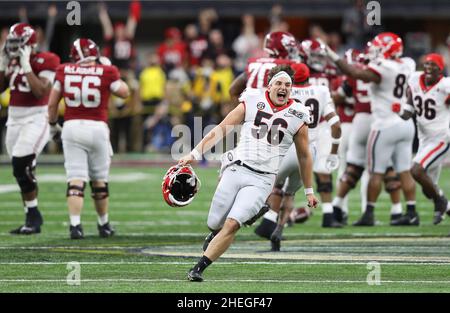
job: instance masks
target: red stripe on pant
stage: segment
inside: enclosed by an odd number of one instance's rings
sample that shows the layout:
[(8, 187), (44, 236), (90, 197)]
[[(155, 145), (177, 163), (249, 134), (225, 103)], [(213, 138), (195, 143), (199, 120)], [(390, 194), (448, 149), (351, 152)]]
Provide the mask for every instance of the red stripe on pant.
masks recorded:
[(445, 142), (440, 142), (437, 147), (436, 147), (429, 152), (420, 162), (420, 165), (423, 167), (425, 167), (424, 164), (433, 154), (441, 148), (443, 147), (444, 143)]

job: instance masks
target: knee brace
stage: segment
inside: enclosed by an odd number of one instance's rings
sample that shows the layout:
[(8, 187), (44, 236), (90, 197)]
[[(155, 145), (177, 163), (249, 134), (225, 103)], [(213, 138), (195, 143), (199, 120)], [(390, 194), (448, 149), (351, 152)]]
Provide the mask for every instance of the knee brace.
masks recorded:
[(109, 191), (108, 184), (106, 181), (104, 187), (95, 187), (92, 182), (90, 182), (91, 190), (91, 195), (94, 200), (101, 200), (106, 199), (109, 195)]
[(36, 154), (26, 156), (22, 157), (12, 157), (13, 174), (19, 186), (22, 193), (27, 193), (35, 191), (37, 188), (37, 184), (36, 179), (34, 175), (35, 169), (35, 160)]
[(327, 192), (331, 193), (333, 190), (333, 186), (331, 181), (332, 177), (330, 174), (330, 181), (322, 181), (319, 176), (320, 175), (314, 174), (315, 176), (317, 186), (317, 190), (319, 193), (323, 192)]
[(352, 189), (355, 188), (355, 187), (357, 183), (360, 179), (364, 170), (364, 168), (363, 167), (352, 164), (347, 164), (345, 171), (340, 179), (340, 181), (345, 183), (349, 185)]
[(401, 188), (401, 184), (400, 180), (399, 175), (395, 173), (391, 167), (389, 168), (388, 168), (384, 176), (385, 191), (389, 193), (393, 192), (400, 189)]
[(73, 185), (72, 186), (69, 182), (67, 185), (67, 188), (66, 197), (74, 196), (84, 198), (84, 190), (86, 186), (86, 183), (83, 183), (83, 186)]

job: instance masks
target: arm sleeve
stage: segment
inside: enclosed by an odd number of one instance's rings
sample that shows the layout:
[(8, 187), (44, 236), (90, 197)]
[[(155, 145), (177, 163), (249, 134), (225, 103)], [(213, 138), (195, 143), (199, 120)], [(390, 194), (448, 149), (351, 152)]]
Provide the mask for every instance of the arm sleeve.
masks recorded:
[(335, 110), (334, 104), (329, 91), (327, 89), (326, 92), (324, 99), (324, 109), (323, 116), (325, 116), (336, 111)]

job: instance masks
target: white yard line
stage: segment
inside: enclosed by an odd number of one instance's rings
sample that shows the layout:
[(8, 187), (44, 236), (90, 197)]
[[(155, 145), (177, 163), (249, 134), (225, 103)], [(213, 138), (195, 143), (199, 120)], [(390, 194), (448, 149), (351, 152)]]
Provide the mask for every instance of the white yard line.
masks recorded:
[[(214, 266), (244, 265), (320, 265), (367, 265), (367, 262), (328, 262), (314, 261), (316, 262), (306, 261), (278, 262), (269, 261), (223, 261), (214, 263)], [(192, 262), (179, 262), (175, 261), (169, 262), (161, 262), (157, 261), (153, 262), (140, 261), (136, 262), (76, 262), (81, 265), (116, 265), (114, 266), (129, 265), (192, 265)], [(428, 262), (380, 262), (380, 265), (389, 266), (409, 266), (413, 265), (428, 266), (450, 266), (450, 263)], [(0, 262), (0, 265), (35, 265), (37, 266), (46, 265), (53, 266), (66, 265), (70, 262)]]
[[(210, 279), (206, 281), (214, 283), (214, 282), (247, 283), (278, 283), (282, 284), (287, 283), (298, 283), (321, 284), (335, 283), (340, 284), (345, 283), (352, 284), (356, 283), (367, 284), (366, 280), (279, 280), (261, 279), (263, 280), (255, 279)], [(141, 279), (125, 279), (117, 278), (115, 279), (84, 279), (80, 280), (80, 283), (95, 282), (113, 282), (131, 283), (148, 282), (189, 282), (184, 279)], [(391, 283), (410, 284), (449, 284), (450, 280), (380, 280), (381, 284)], [(67, 283), (67, 279), (0, 279), (0, 283), (30, 282), (43, 283), (52, 283), (56, 282)]]

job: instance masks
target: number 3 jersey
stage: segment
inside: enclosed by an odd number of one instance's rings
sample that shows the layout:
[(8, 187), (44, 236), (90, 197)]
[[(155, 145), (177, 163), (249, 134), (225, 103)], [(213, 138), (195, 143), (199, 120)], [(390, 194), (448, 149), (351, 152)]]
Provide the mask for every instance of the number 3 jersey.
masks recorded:
[(408, 82), (409, 87), (412, 95), (412, 100), (416, 114), (418, 133), (419, 138), (421, 142), (425, 142), (429, 140), (439, 140), (450, 141), (450, 131), (449, 127), (450, 123), (450, 108), (447, 103), (450, 99), (450, 77), (441, 77), (437, 83), (431, 86), (425, 86), (425, 74), (419, 71), (412, 74)]
[(415, 70), (415, 62), (410, 58), (405, 57), (398, 60), (380, 59), (372, 61), (368, 64), (368, 69), (380, 76), (381, 80), (380, 84), (374, 83), (370, 83), (371, 105), (372, 115), (374, 119), (372, 126), (373, 129), (379, 130), (391, 127), (392, 126), (403, 121), (398, 115), (392, 111), (392, 104), (404, 102), (406, 91), (408, 78)]
[(330, 92), (328, 87), (323, 85), (310, 85), (300, 86), (294, 85), (292, 89), (291, 98), (296, 99), (310, 110), (311, 119), (308, 125), (309, 141), (311, 143), (315, 142), (318, 138), (319, 134), (318, 129), (316, 128), (321, 119), (331, 113), (335, 112), (334, 104), (331, 97)]
[(309, 111), (300, 103), (291, 98), (285, 106), (275, 106), (270, 99), (267, 91), (259, 89), (247, 89), (241, 94), (240, 101), (245, 105), (245, 117), (241, 130), (239, 143), (235, 149), (236, 158), (251, 167), (260, 171), (277, 174), (280, 162), (293, 142), (293, 137), (304, 124), (309, 122), (310, 118)]
[(62, 93), (65, 101), (66, 107), (64, 115), (64, 120), (80, 119), (102, 121), (107, 122), (108, 118), (108, 103), (112, 91), (120, 87), (120, 75), (118, 69), (114, 66), (103, 65), (99, 64), (87, 66), (83, 66), (78, 64), (63, 64), (57, 68), (55, 80), (54, 88)]

